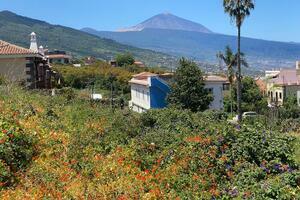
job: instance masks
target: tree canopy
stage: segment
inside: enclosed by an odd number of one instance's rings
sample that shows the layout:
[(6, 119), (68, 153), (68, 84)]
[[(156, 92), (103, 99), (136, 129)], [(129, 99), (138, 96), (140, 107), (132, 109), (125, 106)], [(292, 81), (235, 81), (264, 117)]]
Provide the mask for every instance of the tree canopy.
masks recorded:
[(124, 53), (126, 54), (118, 54), (115, 59), (116, 59), (116, 61), (119, 67), (120, 66), (124, 66), (133, 65), (135, 60), (132, 54), (128, 53)]
[[(259, 113), (260, 113), (267, 108), (267, 101), (262, 94), (254, 79), (250, 77), (244, 77), (242, 80), (242, 111), (244, 112), (251, 111), (255, 111)], [(235, 99), (234, 104), (236, 105), (237, 87), (236, 82), (233, 86), (232, 94), (234, 101)], [(224, 107), (228, 107), (228, 105)], [(235, 107), (236, 110), (236, 106)]]
[(204, 77), (202, 72), (199, 68), (196, 63), (182, 58), (180, 61), (180, 65), (177, 69), (175, 73), (173, 85), (172, 83), (171, 88), (171, 92), (168, 98), (168, 102), (172, 105), (174, 105), (184, 109), (189, 109), (194, 112), (203, 111), (209, 108), (209, 106), (213, 99), (212, 95), (210, 95), (208, 90), (204, 86)]

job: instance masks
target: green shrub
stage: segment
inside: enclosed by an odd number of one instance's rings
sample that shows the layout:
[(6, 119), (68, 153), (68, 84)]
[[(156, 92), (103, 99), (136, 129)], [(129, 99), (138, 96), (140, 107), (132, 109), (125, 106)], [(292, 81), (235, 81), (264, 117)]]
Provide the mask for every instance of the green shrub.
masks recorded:
[(22, 129), (13, 122), (2, 117), (0, 117), (0, 182), (5, 185), (9, 185), (13, 183), (15, 177), (15, 173), (26, 168), (31, 161), (36, 152), (35, 146), (36, 142), (36, 138), (34, 136), (24, 132)]

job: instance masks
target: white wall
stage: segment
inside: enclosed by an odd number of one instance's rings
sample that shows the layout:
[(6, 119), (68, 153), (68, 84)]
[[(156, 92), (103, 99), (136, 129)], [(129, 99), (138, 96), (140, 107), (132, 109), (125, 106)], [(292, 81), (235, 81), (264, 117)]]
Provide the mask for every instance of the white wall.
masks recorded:
[(150, 95), (149, 88), (146, 86), (134, 84), (131, 84), (131, 97), (130, 106), (132, 106), (132, 109), (137, 112), (143, 112), (151, 108), (150, 101)]
[(215, 82), (206, 82), (205, 84), (205, 88), (210, 89), (212, 89), (214, 99), (212, 103), (211, 101), (210, 108), (210, 109), (215, 110), (222, 110), (224, 108), (223, 97), (223, 83)]

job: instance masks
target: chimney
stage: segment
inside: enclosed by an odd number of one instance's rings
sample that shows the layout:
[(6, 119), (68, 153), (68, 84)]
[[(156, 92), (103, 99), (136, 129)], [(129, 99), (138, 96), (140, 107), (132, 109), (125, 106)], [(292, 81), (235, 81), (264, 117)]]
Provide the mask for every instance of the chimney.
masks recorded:
[(38, 51), (39, 51), (40, 54), (44, 55), (44, 50), (43, 46), (40, 46)]
[(296, 61), (296, 65), (297, 75), (300, 76), (300, 61)]
[(38, 52), (38, 47), (37, 42), (36, 35), (33, 31), (30, 35), (31, 37), (30, 49), (36, 52)]

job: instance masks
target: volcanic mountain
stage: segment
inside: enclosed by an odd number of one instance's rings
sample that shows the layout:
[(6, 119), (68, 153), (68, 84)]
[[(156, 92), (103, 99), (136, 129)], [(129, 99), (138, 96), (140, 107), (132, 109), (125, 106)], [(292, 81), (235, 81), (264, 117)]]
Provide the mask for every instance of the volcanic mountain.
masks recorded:
[[(214, 64), (217, 64), (216, 54), (220, 51), (224, 51), (226, 45), (230, 46), (236, 52), (237, 37), (223, 34), (215, 33), (200, 24), (186, 20), (171, 14), (159, 14), (135, 26), (117, 31), (100, 31), (90, 28), (89, 27), (81, 30), (104, 38), (112, 39), (121, 43), (138, 47), (162, 52), (180, 57), (184, 56), (192, 59), (196, 61), (206, 62)], [(298, 43), (272, 41), (252, 38), (242, 37), (242, 50), (246, 55), (248, 61), (252, 68), (260, 69), (275, 68), (294, 67), (294, 62), (300, 58), (300, 44)]]
[(176, 16), (170, 13), (164, 13), (155, 16), (135, 26), (127, 28), (120, 29), (117, 31), (121, 32), (136, 31), (141, 31), (145, 29), (159, 29), (176, 30), (191, 31), (205, 33), (213, 33), (209, 29), (202, 25), (182, 18)]

